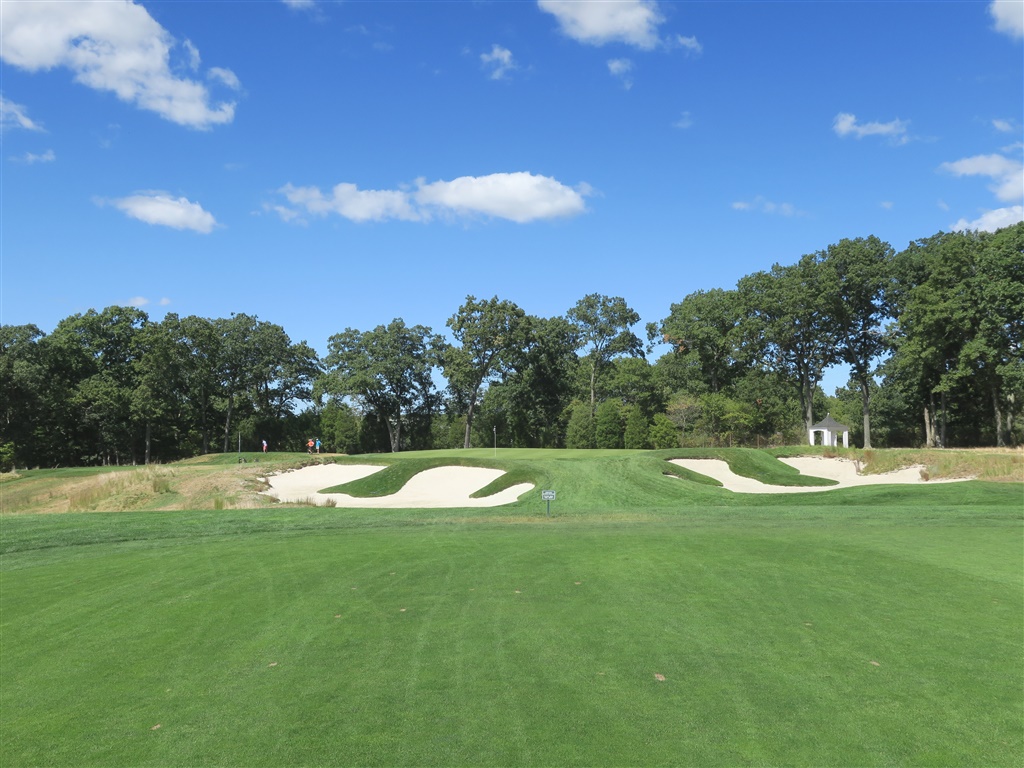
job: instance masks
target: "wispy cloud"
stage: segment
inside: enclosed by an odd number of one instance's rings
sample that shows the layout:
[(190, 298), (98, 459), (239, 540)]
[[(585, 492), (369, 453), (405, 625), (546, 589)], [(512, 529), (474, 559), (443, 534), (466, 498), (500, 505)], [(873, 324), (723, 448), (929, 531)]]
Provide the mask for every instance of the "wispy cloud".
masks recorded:
[(608, 69), (611, 75), (619, 80), (627, 91), (633, 86), (632, 72), (634, 68), (633, 62), (627, 58), (610, 59), (607, 63)]
[(806, 212), (799, 209), (789, 202), (776, 203), (759, 195), (749, 201), (737, 201), (732, 203), (731, 207), (735, 210), (749, 212), (757, 212), (770, 215), (777, 215), (785, 217), (796, 217), (806, 215)]
[(182, 197), (174, 197), (167, 193), (155, 191), (147, 191), (107, 201), (99, 200), (100, 204), (108, 203), (130, 217), (148, 224), (164, 226), (181, 230), (189, 230), (203, 234), (209, 234), (217, 225), (216, 219), (199, 204)]
[(24, 155), (13, 157), (10, 159), (16, 162), (29, 165), (37, 163), (46, 163), (55, 162), (56, 156), (51, 148), (40, 154), (35, 154), (27, 151)]
[(509, 72), (517, 69), (517, 65), (510, 50), (494, 43), (490, 52), (486, 53), (480, 54), (481, 67), (488, 72), (490, 79), (497, 80), (504, 79)]
[(673, 127), (684, 130), (694, 126), (694, 120), (690, 111), (685, 111), (681, 114), (680, 118), (673, 123)]
[(700, 55), (703, 51), (703, 46), (697, 39), (695, 36), (688, 37), (680, 35), (677, 35), (675, 39), (676, 44), (692, 55)]
[[(63, 67), (71, 71), (76, 81), (91, 88), (112, 92), (124, 101), (153, 112), (174, 123), (199, 129), (233, 121), (235, 102), (226, 101), (214, 104), (209, 91), (201, 82), (175, 75), (175, 61), (191, 72), (199, 68), (200, 52), (187, 40), (180, 44), (142, 6), (132, 2), (105, 2), (101, 0), (85, 0), (81, 2), (0, 2), (0, 58), (9, 65), (33, 72)], [(216, 68), (210, 71), (214, 80), (237, 90), (237, 78), (226, 69)]]
[(990, 4), (988, 10), (994, 21), (994, 27), (997, 31), (1008, 35), (1013, 38), (1024, 38), (1024, 3), (1019, 0), (994, 0)]
[[(139, 308), (147, 306), (153, 303), (149, 298), (142, 296), (137, 296), (128, 300), (124, 305)], [(163, 297), (156, 302), (157, 305), (163, 307), (169, 306), (172, 302), (169, 298)]]
[(298, 187), (288, 184), (279, 190), (291, 206), (267, 205), (285, 221), (304, 222), (303, 214), (322, 216), (333, 214), (357, 223), (374, 221), (379, 222), (392, 220), (426, 222), (436, 218), (465, 218), (480, 217), (502, 219), (519, 223), (573, 216), (586, 211), (584, 198), (592, 192), (587, 184), (569, 187), (550, 177), (523, 172), (460, 177), (449, 181), (428, 182), (419, 178), (413, 187), (390, 190), (360, 190), (354, 183), (337, 184), (326, 194), (317, 187)]
[(0, 128), (6, 129), (11, 128), (16, 128), (33, 131), (43, 131), (42, 126), (28, 117), (27, 110), (24, 106), (13, 102), (0, 95)]
[(860, 139), (870, 136), (880, 136), (885, 137), (893, 144), (906, 144), (909, 140), (907, 133), (909, 122), (898, 119), (885, 123), (875, 122), (859, 123), (855, 115), (848, 113), (838, 113), (833, 121), (833, 130), (841, 138), (852, 137)]

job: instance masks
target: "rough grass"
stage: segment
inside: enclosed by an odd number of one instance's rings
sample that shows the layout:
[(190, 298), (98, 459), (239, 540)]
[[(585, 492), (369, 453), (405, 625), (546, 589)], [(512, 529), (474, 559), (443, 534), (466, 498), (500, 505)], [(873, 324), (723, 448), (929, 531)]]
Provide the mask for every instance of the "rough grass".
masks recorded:
[(1024, 448), (952, 449), (886, 449), (828, 448), (802, 446), (773, 449), (766, 452), (778, 457), (805, 455), (835, 456), (859, 461), (865, 473), (885, 473), (911, 466), (922, 465), (929, 478), (974, 478), (998, 482), (1024, 482)]

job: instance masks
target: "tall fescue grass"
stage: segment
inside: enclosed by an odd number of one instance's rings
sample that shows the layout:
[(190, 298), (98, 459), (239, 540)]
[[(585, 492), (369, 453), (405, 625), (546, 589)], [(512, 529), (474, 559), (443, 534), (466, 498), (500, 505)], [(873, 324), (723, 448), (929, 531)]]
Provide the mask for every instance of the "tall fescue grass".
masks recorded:
[(869, 449), (830, 447), (790, 446), (769, 451), (775, 456), (816, 455), (832, 458), (843, 458), (860, 462), (862, 472), (873, 474), (887, 473), (912, 466), (922, 466), (925, 479), (954, 478), (970, 478), (1000, 482), (1024, 482), (1024, 448), (954, 449)]

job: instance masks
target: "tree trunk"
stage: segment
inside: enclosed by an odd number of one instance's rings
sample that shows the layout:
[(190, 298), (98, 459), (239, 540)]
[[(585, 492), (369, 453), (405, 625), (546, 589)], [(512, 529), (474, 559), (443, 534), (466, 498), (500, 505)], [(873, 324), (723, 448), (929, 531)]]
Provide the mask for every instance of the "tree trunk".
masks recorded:
[(1013, 433), (1015, 416), (1015, 399), (1013, 393), (1008, 396), (1008, 405), (1005, 418), (1006, 422), (1006, 433), (1008, 442), (1012, 441), (1013, 437)]
[(394, 453), (400, 452), (401, 428), (401, 416), (400, 412), (393, 425), (390, 418), (385, 417), (384, 420), (388, 430), (391, 447), (391, 451)]
[(464, 436), (464, 448), (468, 450), (471, 446), (471, 428), (474, 412), (475, 402), (471, 400), (467, 413), (467, 417)]
[(804, 433), (810, 436), (811, 428), (814, 424), (813, 411), (813, 396), (815, 389), (815, 382), (809, 377), (804, 376), (801, 381), (800, 398), (803, 411), (804, 427)]
[(147, 420), (145, 434), (145, 452), (144, 461), (145, 465), (149, 465), (151, 457), (151, 422)]
[(1003, 424), (1003, 417), (1000, 402), (1000, 395), (998, 383), (994, 380), (991, 385), (997, 447), (1005, 447), (1006, 442)]
[(941, 414), (939, 438), (939, 443), (938, 447), (943, 448), (947, 447), (947, 395), (944, 390), (941, 395)]
[(228, 397), (228, 405), (224, 431), (224, 436), (223, 453), (228, 453), (229, 448), (230, 426), (233, 409), (233, 395)]
[(471, 446), (471, 427), (473, 419), (475, 407), (482, 381), (477, 384), (471, 395), (467, 415), (464, 439), (464, 448), (468, 450)]
[(863, 429), (863, 449), (871, 449), (869, 404), (869, 384), (867, 379), (862, 379), (860, 383), (861, 387), (862, 401)]
[(936, 434), (934, 408), (934, 396), (931, 396), (930, 403), (926, 404), (923, 411), (925, 431), (925, 446), (929, 448), (934, 448), (936, 444)]
[(596, 388), (596, 376), (597, 364), (596, 359), (592, 362), (590, 384), (590, 395), (591, 415), (593, 416), (595, 412)]

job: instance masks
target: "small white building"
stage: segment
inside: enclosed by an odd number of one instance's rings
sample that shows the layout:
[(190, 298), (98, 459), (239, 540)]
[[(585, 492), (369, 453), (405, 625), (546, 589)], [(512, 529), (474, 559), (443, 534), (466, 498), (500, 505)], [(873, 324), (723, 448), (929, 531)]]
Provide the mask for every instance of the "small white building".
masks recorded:
[(815, 445), (815, 432), (822, 432), (821, 445), (826, 446), (837, 447), (840, 433), (842, 436), (842, 447), (849, 448), (848, 439), (849, 427), (841, 424), (832, 418), (828, 413), (825, 418), (820, 422), (812, 426), (809, 431), (809, 445)]

